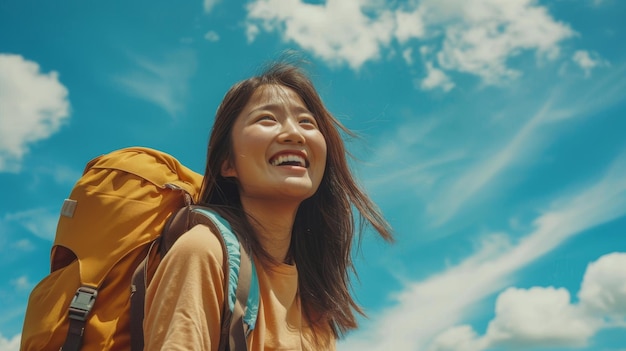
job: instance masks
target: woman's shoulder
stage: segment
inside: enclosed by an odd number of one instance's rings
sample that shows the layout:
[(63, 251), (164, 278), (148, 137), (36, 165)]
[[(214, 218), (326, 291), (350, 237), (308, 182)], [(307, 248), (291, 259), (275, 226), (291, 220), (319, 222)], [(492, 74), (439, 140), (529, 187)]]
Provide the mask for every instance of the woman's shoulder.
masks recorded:
[(216, 236), (220, 234), (213, 233), (209, 227), (200, 224), (193, 227), (179, 237), (165, 257), (170, 255), (186, 257), (187, 258), (201, 256), (208, 256), (219, 262), (223, 262), (223, 252), (221, 240)]

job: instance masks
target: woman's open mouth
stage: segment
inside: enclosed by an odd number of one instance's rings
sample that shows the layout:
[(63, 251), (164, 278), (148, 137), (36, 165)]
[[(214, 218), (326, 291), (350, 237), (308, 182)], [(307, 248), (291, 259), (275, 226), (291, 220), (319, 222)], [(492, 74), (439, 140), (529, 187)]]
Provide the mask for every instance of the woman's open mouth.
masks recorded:
[(270, 161), (271, 166), (296, 166), (303, 167), (307, 168), (309, 165), (307, 160), (304, 156), (290, 153), (285, 153), (274, 156)]

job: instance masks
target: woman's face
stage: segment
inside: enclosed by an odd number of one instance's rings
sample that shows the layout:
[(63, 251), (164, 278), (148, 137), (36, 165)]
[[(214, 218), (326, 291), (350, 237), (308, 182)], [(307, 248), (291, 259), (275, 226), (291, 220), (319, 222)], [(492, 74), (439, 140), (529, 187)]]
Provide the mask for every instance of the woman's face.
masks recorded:
[(233, 150), (232, 157), (222, 165), (222, 176), (237, 178), (242, 199), (246, 198), (261, 200), (283, 200), (300, 202), (312, 196), (318, 188), (324, 174), (327, 154), (326, 142), (318, 127), (316, 119), (306, 107), (301, 98), (290, 88), (278, 85), (263, 85), (256, 90), (234, 123), (231, 133)]

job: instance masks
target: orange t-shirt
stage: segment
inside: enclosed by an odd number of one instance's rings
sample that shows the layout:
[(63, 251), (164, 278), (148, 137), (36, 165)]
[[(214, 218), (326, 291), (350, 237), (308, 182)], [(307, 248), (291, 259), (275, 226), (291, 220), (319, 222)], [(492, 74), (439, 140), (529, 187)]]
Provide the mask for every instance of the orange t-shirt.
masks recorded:
[[(224, 292), (223, 253), (219, 239), (206, 226), (196, 226), (178, 239), (158, 267), (146, 293), (146, 313), (144, 321), (145, 350), (217, 350), (219, 342), (222, 306), (224, 302)], [(313, 342), (312, 332), (301, 312), (300, 301), (298, 294), (298, 272), (296, 266), (285, 264), (269, 269), (260, 264), (256, 264), (260, 293), (260, 303), (256, 325), (248, 339), (248, 350), (335, 350), (335, 339), (329, 327), (322, 330), (316, 330), (317, 343)]]

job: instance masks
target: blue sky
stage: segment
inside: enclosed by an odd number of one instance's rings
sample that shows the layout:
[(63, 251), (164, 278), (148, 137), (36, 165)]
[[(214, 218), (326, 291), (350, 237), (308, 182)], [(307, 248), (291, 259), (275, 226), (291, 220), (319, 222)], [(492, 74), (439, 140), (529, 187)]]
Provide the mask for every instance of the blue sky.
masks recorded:
[(48, 273), (49, 254), (60, 206), (89, 159), (117, 148), (139, 145), (165, 150), (196, 171), (202, 171), (207, 140), (215, 108), (230, 85), (257, 72), (260, 66), (288, 49), (298, 50), (313, 63), (308, 68), (329, 109), (361, 138), (349, 141), (355, 172), (393, 225), (398, 242), (390, 247), (367, 232), (356, 264), (361, 278), (354, 292), (370, 317), (338, 344), (340, 350), (480, 351), (485, 350), (626, 350), (626, 49), (624, 45), (626, 2), (615, 0), (431, 0), (407, 1), (353, 0), (305, 1), (299, 0), (203, 1), (65, 1), (1, 0), (0, 5), (0, 182), (4, 184), (0, 206), (0, 351), (17, 350), (29, 291)]

